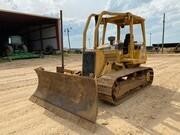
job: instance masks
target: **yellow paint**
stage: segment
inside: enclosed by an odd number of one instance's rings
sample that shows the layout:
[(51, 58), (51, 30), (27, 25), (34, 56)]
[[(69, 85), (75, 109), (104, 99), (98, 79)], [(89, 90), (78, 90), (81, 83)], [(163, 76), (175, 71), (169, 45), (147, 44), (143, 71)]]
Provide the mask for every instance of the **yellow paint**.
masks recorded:
[[(144, 20), (142, 17), (134, 15), (133, 14), (128, 12), (126, 13), (120, 13), (104, 11), (99, 14), (91, 14), (88, 18), (84, 31), (83, 36), (83, 51), (86, 51), (86, 44), (87, 40), (86, 38), (87, 32), (90, 22), (93, 17), (98, 16), (97, 24), (96, 24), (94, 32), (94, 50), (96, 54), (95, 65), (95, 76), (98, 77), (108, 73), (112, 71), (114, 67), (125, 67), (124, 65), (128, 64), (129, 65), (139, 65), (145, 63), (147, 58), (146, 53), (146, 48), (145, 27)], [(113, 49), (111, 45), (108, 46), (104, 45), (105, 41), (106, 27), (108, 23), (117, 25), (117, 34), (116, 38), (118, 43), (120, 43), (120, 27), (123, 25), (129, 26), (130, 40), (128, 47), (128, 54), (123, 54), (123, 50)], [(143, 43), (139, 46), (142, 46), (138, 48), (135, 47), (134, 38), (133, 24), (140, 24), (141, 26), (142, 35), (143, 39)], [(102, 40), (102, 44), (99, 44), (99, 29), (100, 25), (102, 26), (103, 24)], [(123, 68), (118, 68), (121, 69)]]

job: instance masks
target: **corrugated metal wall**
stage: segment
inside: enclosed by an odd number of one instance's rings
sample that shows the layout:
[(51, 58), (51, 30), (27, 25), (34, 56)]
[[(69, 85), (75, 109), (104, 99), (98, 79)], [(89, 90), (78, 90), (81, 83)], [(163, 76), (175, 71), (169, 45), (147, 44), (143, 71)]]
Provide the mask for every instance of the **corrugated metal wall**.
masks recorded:
[(57, 39), (56, 32), (56, 25), (42, 25), (40, 26), (30, 27), (29, 30), (30, 31), (29, 34), (29, 39), (31, 43), (32, 48), (34, 51), (39, 50), (41, 50), (41, 41), (43, 45), (43, 49), (46, 49), (47, 46), (51, 46), (55, 49), (58, 49)]

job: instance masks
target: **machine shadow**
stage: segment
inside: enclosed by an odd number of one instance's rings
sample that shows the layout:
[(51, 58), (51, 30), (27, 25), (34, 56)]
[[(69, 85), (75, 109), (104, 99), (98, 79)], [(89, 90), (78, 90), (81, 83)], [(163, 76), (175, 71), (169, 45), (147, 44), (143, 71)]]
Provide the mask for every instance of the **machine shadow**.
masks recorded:
[[(68, 111), (64, 116), (59, 116), (47, 110), (45, 110), (44, 114), (53, 120), (64, 126), (68, 129), (70, 129), (75, 132), (79, 134), (86, 135), (91, 134), (110, 135), (114, 135), (114, 133), (107, 128), (99, 124), (95, 124), (96, 128), (94, 130), (90, 129), (92, 128), (91, 125), (89, 125), (86, 123), (82, 128), (82, 126), (77, 124), (75, 119), (77, 119), (77, 116), (74, 115), (71, 115), (71, 118), (67, 118), (69, 117), (65, 115), (69, 115)], [(89, 127), (89, 128), (88, 130), (88, 125)], [(73, 116), (73, 119), (72, 117)]]
[[(160, 134), (156, 129), (155, 131), (154, 127), (158, 127), (160, 124), (167, 127), (169, 129), (180, 133), (180, 129), (176, 127), (176, 125), (170, 123), (173, 121), (176, 123), (180, 121), (180, 106), (178, 105), (180, 102), (180, 93), (177, 92), (177, 90), (168, 89), (160, 86), (149, 86), (131, 95), (123, 102), (118, 106), (112, 106), (99, 101), (99, 114), (98, 119), (102, 119), (107, 120), (111, 119), (113, 117), (117, 117), (117, 119), (125, 121), (125, 122), (130, 124), (144, 132), (154, 135), (155, 134)], [(159, 114), (164, 114), (162, 115), (157, 115)]]

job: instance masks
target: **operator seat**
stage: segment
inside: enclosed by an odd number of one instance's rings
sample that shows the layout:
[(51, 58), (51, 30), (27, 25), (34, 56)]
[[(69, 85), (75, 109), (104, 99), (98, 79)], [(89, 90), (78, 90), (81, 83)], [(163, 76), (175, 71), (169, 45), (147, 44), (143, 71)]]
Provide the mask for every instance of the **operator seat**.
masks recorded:
[(124, 40), (123, 53), (124, 54), (128, 54), (128, 46), (130, 42), (130, 33), (129, 33), (127, 34), (126, 35)]

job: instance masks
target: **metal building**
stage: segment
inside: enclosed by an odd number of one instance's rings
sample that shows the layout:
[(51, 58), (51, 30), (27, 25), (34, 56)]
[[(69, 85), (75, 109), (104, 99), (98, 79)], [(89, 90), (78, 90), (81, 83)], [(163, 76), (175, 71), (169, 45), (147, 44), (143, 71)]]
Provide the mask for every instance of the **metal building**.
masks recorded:
[(44, 50), (49, 46), (56, 50), (60, 50), (60, 42), (61, 44), (60, 37), (60, 22), (59, 18), (56, 18), (43, 16), (28, 14), (17, 12), (12, 11), (0, 10), (0, 52), (2, 52), (2, 46), (8, 42), (8, 37), (11, 36), (15, 35), (19, 35), (23, 37), (24, 41), (27, 46), (29, 51), (40, 51)]

